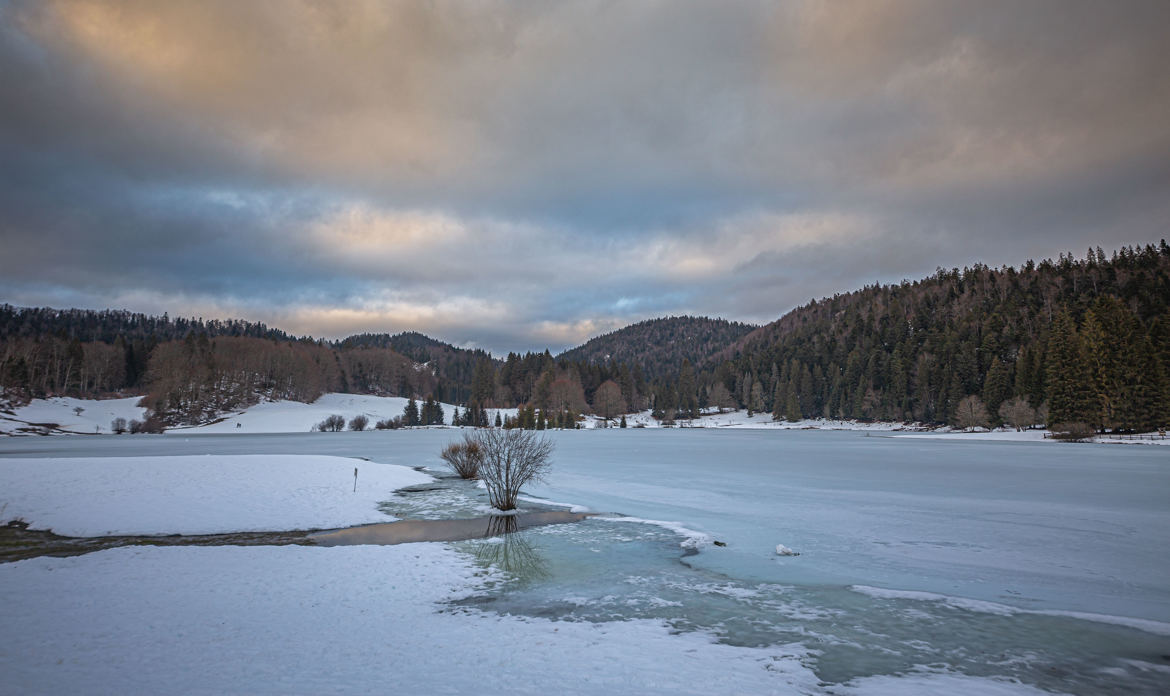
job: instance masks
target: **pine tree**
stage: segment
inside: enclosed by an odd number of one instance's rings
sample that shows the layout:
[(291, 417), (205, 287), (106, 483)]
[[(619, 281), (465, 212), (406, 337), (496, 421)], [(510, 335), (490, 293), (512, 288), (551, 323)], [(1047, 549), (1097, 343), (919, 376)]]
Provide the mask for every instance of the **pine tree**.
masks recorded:
[(1090, 375), (1079, 336), (1067, 311), (1062, 309), (1054, 318), (1047, 359), (1047, 381), (1046, 390), (1049, 395), (1049, 424), (1080, 422), (1090, 424), (1097, 420), (1095, 402)]
[(763, 412), (765, 408), (763, 401), (763, 389), (761, 384), (758, 380), (753, 383), (751, 388), (748, 409), (750, 414), (759, 412)]
[(1011, 388), (1009, 380), (1009, 369), (996, 357), (992, 358), (984, 383), (983, 392), (983, 400), (989, 413), (998, 413), (999, 405), (1010, 396)]
[(403, 423), (407, 426), (416, 426), (420, 424), (420, 415), (418, 406), (414, 398), (412, 396), (404, 408), (403, 417)]
[(797, 397), (794, 391), (789, 391), (787, 396), (786, 413), (786, 419), (793, 422), (798, 421), (802, 418), (798, 403)]
[(680, 371), (678, 382), (678, 414), (680, 418), (692, 418), (698, 416), (697, 391), (694, 369), (689, 361), (684, 359)]

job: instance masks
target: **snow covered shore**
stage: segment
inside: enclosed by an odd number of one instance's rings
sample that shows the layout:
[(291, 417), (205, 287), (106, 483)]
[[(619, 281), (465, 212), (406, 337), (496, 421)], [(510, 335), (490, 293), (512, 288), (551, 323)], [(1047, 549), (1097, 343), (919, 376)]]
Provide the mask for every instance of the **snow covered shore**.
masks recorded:
[(6, 687), (21, 693), (507, 693), (643, 694), (808, 693), (818, 680), (798, 663), (798, 649), (747, 649), (715, 644), (708, 634), (671, 635), (666, 627), (647, 620), (589, 624), (486, 615), (474, 610), (436, 612), (436, 604), (469, 595), (486, 579), (485, 571), (441, 544), (424, 543), (395, 546), (122, 548), (75, 558), (42, 558), (0, 566), (6, 600), (0, 611), (0, 666)]
[[(348, 422), (358, 415), (366, 415), (371, 429), (377, 421), (402, 415), (407, 398), (331, 393), (310, 404), (290, 401), (263, 402), (238, 413), (229, 414), (216, 422), (198, 426), (169, 429), (171, 433), (243, 434), (308, 432), (331, 415), (340, 415)], [(1047, 430), (1031, 430), (1020, 432), (1007, 428), (992, 431), (966, 432), (948, 427), (936, 428), (911, 423), (877, 422), (817, 418), (794, 421), (774, 421), (770, 413), (755, 413), (749, 416), (744, 409), (722, 413), (709, 412), (696, 419), (675, 422), (675, 427), (786, 430), (838, 430), (896, 434), (901, 437), (1015, 441), (1043, 441)], [(8, 415), (0, 413), (0, 434), (27, 434), (43, 429), (36, 424), (56, 424), (52, 433), (109, 434), (112, 418), (144, 420), (146, 410), (136, 406), (138, 398), (112, 400), (86, 400), (67, 398), (36, 400)], [(626, 415), (628, 428), (658, 428), (664, 426), (648, 410)], [(1093, 440), (1100, 443), (1149, 444), (1170, 445), (1170, 440), (1147, 436), (1141, 438), (1100, 436)], [(495, 415), (515, 417), (518, 409), (488, 409), (489, 420), (494, 423)], [(583, 428), (592, 429), (605, 427), (603, 419), (590, 415), (582, 423)], [(456, 406), (441, 403), (448, 424)], [(614, 419), (608, 425), (616, 427), (618, 420)]]
[[(150, 456), (146, 457), (0, 459), (0, 523), (20, 517), (34, 529), (50, 529), (65, 536), (96, 536), (149, 534), (209, 534), (242, 531), (278, 531), (333, 528), (395, 519), (377, 510), (377, 504), (397, 488), (431, 482), (433, 478), (410, 468), (339, 457), (314, 455)], [(353, 469), (359, 468), (356, 493)]]

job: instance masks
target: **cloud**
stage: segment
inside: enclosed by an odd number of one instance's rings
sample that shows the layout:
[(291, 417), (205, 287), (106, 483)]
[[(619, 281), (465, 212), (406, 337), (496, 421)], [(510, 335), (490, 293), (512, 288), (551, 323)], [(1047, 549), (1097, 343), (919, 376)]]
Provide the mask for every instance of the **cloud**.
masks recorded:
[(1160, 2), (876, 0), (864, 3), (516, 2), (191, 2), (18, 0), (0, 7), (0, 301), (73, 304), (241, 313), (303, 333), (419, 329), (497, 349), (541, 348), (651, 316), (695, 312), (764, 322), (813, 297), (977, 261), (994, 264), (1158, 239), (1170, 217), (1170, 84), (1165, 78), (1170, 3)]

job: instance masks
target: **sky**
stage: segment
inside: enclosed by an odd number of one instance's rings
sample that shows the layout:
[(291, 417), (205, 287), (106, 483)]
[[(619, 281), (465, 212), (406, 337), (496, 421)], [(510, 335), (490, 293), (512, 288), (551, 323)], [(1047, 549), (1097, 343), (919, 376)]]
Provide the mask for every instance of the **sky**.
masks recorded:
[(0, 0), (0, 301), (20, 306), (112, 308), (175, 316), (242, 318), (317, 337), (416, 330), (459, 345), (506, 351), (559, 350), (642, 319), (686, 313), (764, 324), (815, 298), (977, 263), (996, 266), (1170, 238), (1170, 1), (867, 0), (860, 2), (627, 2), (123, 1)]

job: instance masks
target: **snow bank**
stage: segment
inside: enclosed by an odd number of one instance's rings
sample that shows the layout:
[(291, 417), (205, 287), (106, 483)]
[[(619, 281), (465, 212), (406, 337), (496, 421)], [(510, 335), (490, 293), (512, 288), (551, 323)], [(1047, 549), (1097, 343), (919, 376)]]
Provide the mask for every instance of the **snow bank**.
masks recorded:
[[(0, 522), (21, 517), (35, 529), (49, 529), (66, 536), (90, 536), (136, 534), (203, 534), (242, 531), (273, 531), (337, 527), (393, 520), (376, 508), (394, 489), (433, 481), (431, 477), (406, 467), (331, 456), (287, 455), (205, 456), (161, 456), (122, 458), (70, 458), (16, 459), (0, 458)], [(357, 492), (353, 492), (355, 467), (359, 469)]]
[[(718, 428), (795, 430), (805, 429), (869, 431), (880, 432), (916, 430), (921, 426), (892, 422), (862, 422), (850, 420), (822, 419), (804, 419), (797, 421), (774, 421), (771, 413), (754, 413), (750, 417), (744, 409), (722, 413), (709, 410), (698, 418), (689, 420), (676, 420), (675, 427), (681, 428)], [(653, 428), (662, 427), (660, 422), (652, 418), (650, 410), (626, 415), (628, 427), (642, 427)], [(586, 421), (586, 427), (595, 427), (594, 418)], [(614, 419), (615, 424), (621, 419)]]
[(714, 542), (713, 538), (708, 534), (687, 528), (679, 522), (647, 519), (625, 516), (601, 516), (594, 519), (605, 521), (628, 523), (646, 524), (660, 527), (684, 537), (680, 545), (683, 549), (698, 549), (702, 547), (709, 546)]
[[(146, 409), (136, 406), (141, 397), (104, 400), (91, 400), (61, 397), (48, 399), (35, 399), (25, 406), (15, 409), (12, 416), (0, 413), (0, 433), (12, 433), (31, 424), (56, 423), (61, 430), (79, 433), (110, 433), (112, 420), (123, 417), (127, 422), (131, 420), (144, 420)], [(80, 414), (74, 412), (77, 408), (83, 409)]]
[[(1051, 442), (1056, 443), (1061, 441), (1047, 437), (1049, 430), (1035, 430), (1017, 431), (1007, 428), (990, 431), (966, 432), (947, 428), (932, 432), (897, 435), (897, 437), (916, 439), (942, 439), (976, 441)], [(1170, 439), (1164, 439), (1153, 432), (1140, 435), (1124, 436), (1103, 435), (1092, 438), (1093, 443), (1103, 444), (1170, 445)]]

